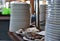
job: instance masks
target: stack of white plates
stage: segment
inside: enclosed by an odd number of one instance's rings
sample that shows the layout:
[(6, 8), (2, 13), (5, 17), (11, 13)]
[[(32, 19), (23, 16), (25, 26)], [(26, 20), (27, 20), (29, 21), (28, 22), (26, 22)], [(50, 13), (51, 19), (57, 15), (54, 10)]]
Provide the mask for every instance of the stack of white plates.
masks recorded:
[(40, 4), (40, 9), (39, 7), (40, 12), (39, 17), (40, 24), (40, 28), (41, 30), (45, 30), (45, 26), (41, 26), (45, 24), (46, 14), (46, 8), (47, 4)]
[[(52, 5), (50, 2), (50, 6), (47, 7), (51, 9), (49, 10), (48, 8), (47, 12), (48, 11), (46, 22), (46, 32), (45, 41), (60, 41), (60, 0), (52, 0), (54, 1)], [(48, 0), (48, 1), (49, 1), (50, 0)], [(51, 0), (50, 1), (51, 3)]]
[(17, 2), (15, 3), (11, 3), (11, 11), (10, 24), (10, 29), (9, 27), (10, 32), (14, 32), (20, 29), (21, 28), (29, 27), (30, 23), (30, 5), (26, 3), (21, 3)]
[(40, 6), (40, 21), (45, 21), (46, 10), (46, 6), (48, 6), (43, 4), (41, 5)]

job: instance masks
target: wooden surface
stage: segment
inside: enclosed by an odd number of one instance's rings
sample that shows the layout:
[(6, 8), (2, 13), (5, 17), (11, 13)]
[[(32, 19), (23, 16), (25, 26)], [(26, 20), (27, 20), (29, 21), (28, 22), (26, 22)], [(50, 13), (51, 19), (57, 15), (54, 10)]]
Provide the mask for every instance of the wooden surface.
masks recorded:
[(31, 7), (32, 13), (33, 15), (34, 13), (34, 0), (30, 0), (31, 5), (32, 9)]
[(10, 18), (10, 16), (0, 16), (0, 20), (9, 20)]
[(8, 32), (8, 34), (11, 38), (13, 41), (24, 41), (21, 37), (16, 34), (12, 32)]

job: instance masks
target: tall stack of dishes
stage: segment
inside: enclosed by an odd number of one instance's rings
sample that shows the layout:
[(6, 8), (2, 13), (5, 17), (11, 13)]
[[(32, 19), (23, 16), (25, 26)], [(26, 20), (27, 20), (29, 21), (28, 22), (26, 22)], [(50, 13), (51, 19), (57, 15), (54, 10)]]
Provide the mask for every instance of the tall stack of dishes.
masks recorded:
[(11, 13), (10, 22), (10, 26), (9, 30), (10, 32), (14, 32), (22, 28), (24, 28), (29, 27), (30, 23), (30, 5), (26, 3), (20, 2), (12, 2), (11, 5)]
[(41, 6), (40, 4), (40, 22), (41, 22), (45, 21), (45, 17), (46, 11), (46, 5), (42, 4)]
[[(46, 8), (47, 4), (42, 4), (41, 3), (40, 7), (39, 11), (40, 10), (39, 16), (40, 22), (40, 27), (41, 25), (40, 29), (42, 30), (45, 30), (45, 24), (46, 14)], [(42, 27), (43, 25), (44, 27)]]
[(48, 4), (49, 3), (47, 12), (48, 14), (47, 13), (46, 25), (46, 32), (45, 41), (60, 41), (60, 0), (48, 0)]

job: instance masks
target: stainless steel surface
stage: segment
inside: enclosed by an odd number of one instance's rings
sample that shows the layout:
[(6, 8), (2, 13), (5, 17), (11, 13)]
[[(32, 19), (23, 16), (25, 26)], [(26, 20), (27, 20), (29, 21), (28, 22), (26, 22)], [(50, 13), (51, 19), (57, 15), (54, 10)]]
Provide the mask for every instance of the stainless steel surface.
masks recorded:
[(39, 30), (40, 29), (40, 25), (39, 18), (39, 0), (36, 0), (36, 26)]

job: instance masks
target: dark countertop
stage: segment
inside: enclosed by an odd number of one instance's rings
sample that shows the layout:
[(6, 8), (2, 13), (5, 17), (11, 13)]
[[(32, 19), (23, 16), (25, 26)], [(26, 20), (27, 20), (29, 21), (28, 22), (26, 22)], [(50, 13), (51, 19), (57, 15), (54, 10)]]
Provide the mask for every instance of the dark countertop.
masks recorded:
[(12, 32), (8, 32), (8, 34), (11, 38), (13, 41), (24, 41), (21, 36), (16, 34)]
[(0, 14), (0, 20), (9, 20), (10, 19), (10, 15), (2, 15), (1, 11)]

